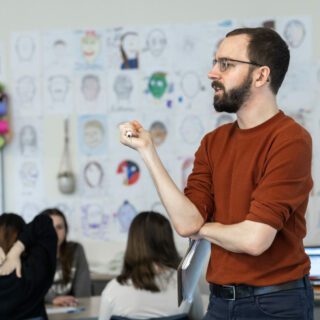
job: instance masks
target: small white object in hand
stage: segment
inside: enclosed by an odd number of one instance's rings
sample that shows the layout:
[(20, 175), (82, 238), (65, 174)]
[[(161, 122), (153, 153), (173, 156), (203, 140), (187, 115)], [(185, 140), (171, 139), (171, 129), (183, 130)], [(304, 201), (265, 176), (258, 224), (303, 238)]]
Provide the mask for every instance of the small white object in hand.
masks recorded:
[(133, 134), (131, 131), (127, 131), (126, 134), (126, 135), (128, 138), (132, 138)]

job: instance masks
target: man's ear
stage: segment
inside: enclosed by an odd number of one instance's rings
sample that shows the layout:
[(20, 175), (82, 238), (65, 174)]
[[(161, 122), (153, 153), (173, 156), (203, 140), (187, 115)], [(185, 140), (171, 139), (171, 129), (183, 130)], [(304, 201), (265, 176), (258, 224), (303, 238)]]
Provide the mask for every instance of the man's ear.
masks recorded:
[(264, 85), (269, 82), (270, 82), (270, 68), (266, 66), (261, 66), (257, 71), (255, 82), (255, 86), (258, 87), (260, 87)]

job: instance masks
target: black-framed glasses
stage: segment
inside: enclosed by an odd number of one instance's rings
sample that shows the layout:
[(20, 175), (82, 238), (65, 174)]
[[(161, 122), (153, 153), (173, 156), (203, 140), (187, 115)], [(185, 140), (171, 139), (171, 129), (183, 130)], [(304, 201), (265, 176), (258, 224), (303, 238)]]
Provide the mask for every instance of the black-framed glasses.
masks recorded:
[(261, 67), (264, 66), (260, 64), (253, 61), (245, 61), (233, 59), (227, 58), (222, 58), (220, 59), (214, 59), (213, 62), (213, 66), (215, 66), (218, 62), (220, 72), (225, 72), (229, 67), (233, 65), (232, 62), (234, 62), (248, 64)]

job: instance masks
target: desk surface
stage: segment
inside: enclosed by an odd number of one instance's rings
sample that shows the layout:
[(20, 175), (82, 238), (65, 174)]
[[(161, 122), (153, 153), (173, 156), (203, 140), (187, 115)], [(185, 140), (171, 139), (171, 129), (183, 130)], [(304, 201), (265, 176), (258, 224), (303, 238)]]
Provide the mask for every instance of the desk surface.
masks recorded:
[(90, 275), (91, 280), (96, 281), (109, 281), (115, 278), (118, 274), (105, 274), (93, 272), (91, 272)]
[[(94, 297), (86, 298), (78, 298), (79, 303), (79, 307), (83, 307), (86, 308), (82, 311), (75, 313), (62, 313), (48, 314), (48, 316), (49, 320), (57, 320), (78, 319), (97, 319), (99, 313), (100, 301), (100, 296), (92, 296)], [(51, 306), (51, 305), (47, 307), (54, 309), (58, 307)]]

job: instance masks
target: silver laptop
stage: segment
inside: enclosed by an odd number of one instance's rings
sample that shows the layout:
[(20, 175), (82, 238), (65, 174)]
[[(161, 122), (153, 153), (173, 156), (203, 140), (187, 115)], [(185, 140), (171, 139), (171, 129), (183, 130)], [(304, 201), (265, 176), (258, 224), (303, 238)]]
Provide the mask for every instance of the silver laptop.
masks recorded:
[(309, 277), (312, 285), (320, 285), (320, 246), (306, 246), (305, 249), (305, 251), (309, 257), (311, 262), (311, 268)]

